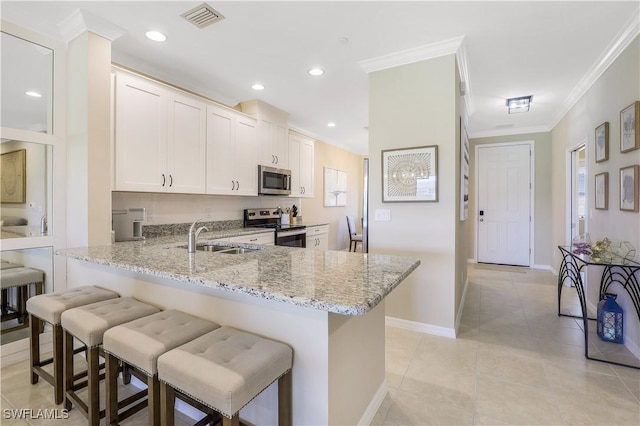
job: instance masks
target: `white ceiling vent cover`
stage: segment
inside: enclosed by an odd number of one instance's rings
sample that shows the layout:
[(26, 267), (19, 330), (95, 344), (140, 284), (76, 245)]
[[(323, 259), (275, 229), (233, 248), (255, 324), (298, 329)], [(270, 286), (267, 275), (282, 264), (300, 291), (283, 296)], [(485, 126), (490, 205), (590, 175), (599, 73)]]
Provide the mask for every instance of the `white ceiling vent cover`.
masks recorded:
[(210, 6), (205, 3), (204, 3), (180, 15), (194, 25), (199, 28), (203, 28), (214, 23), (225, 19), (225, 17)]

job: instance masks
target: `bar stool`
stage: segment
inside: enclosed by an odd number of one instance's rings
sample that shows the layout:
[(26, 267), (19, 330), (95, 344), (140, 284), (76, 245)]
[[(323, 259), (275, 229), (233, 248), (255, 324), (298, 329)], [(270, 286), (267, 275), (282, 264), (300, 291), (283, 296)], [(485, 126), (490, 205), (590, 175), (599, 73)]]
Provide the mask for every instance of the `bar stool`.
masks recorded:
[(287, 345), (264, 338), (229, 327), (224, 326), (164, 354), (158, 358), (158, 372), (160, 383), (162, 425), (174, 425), (174, 407), (176, 394), (181, 394), (181, 398), (190, 402), (200, 403), (222, 414), (223, 418), (223, 426), (239, 425), (239, 410), (274, 382), (278, 380), (278, 413), (280, 426), (292, 424), (291, 397), (291, 385), (292, 349)]
[[(64, 331), (63, 338), (63, 345), (65, 389), (65, 408), (69, 410), (74, 403), (88, 419), (91, 426), (98, 425), (100, 420), (105, 415), (100, 411), (99, 400), (99, 382), (100, 378), (99, 353), (99, 348), (103, 341), (103, 334), (110, 328), (139, 318), (157, 313), (159, 309), (151, 305), (140, 302), (130, 297), (108, 300), (64, 311), (61, 317), (61, 324)], [(82, 342), (88, 349), (87, 383), (74, 384), (73, 349), (73, 341), (74, 337)], [(88, 386), (88, 401), (86, 404), (75, 392)]]
[[(198, 318), (177, 310), (167, 310), (148, 316), (111, 328), (104, 333), (103, 342), (103, 348), (105, 353), (106, 375), (106, 425), (113, 425), (144, 407), (144, 402), (148, 402), (149, 425), (160, 425), (159, 383), (157, 372), (157, 360), (159, 356), (168, 351), (220, 327), (218, 324)], [(147, 389), (121, 402), (125, 406), (129, 405), (128, 401), (137, 400), (139, 396), (148, 396), (147, 400), (120, 413), (118, 411), (117, 378), (119, 359), (146, 374)]]
[[(54, 399), (56, 404), (61, 404), (63, 400), (63, 350), (61, 316), (64, 311), (81, 306), (90, 304), (105, 300), (119, 298), (118, 293), (91, 286), (81, 286), (64, 291), (40, 295), (29, 298), (26, 303), (26, 309), (29, 315), (30, 341), (30, 378), (31, 384), (36, 384), (40, 376), (54, 387)], [(40, 335), (44, 329), (44, 322), (51, 324), (53, 328), (53, 357), (45, 360), (40, 360)], [(53, 375), (42, 368), (53, 362)]]

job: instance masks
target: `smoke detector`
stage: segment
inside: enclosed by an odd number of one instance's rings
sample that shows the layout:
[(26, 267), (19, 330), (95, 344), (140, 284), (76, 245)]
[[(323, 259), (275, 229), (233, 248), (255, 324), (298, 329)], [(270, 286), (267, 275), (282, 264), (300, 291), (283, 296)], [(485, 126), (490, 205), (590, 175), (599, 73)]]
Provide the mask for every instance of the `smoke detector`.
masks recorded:
[(226, 18), (206, 3), (202, 3), (202, 4), (180, 15), (191, 23), (197, 27), (201, 29)]

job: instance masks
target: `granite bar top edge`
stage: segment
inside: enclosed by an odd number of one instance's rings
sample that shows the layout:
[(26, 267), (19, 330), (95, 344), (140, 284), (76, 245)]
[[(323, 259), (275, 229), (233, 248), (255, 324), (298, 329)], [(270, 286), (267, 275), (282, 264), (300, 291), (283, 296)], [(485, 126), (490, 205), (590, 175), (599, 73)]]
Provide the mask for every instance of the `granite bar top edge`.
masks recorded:
[[(60, 250), (55, 253), (74, 259), (136, 273), (219, 290), (248, 295), (263, 299), (345, 315), (364, 315), (375, 307), (414, 270), (420, 265), (420, 261), (412, 258), (344, 252), (319, 251), (275, 246), (251, 246), (244, 244), (230, 244), (235, 246), (263, 248), (257, 252), (241, 255), (198, 253), (192, 258), (180, 247), (184, 240), (175, 236), (150, 239), (146, 241), (117, 243), (113, 245)], [(354, 272), (349, 264), (360, 266), (372, 264), (363, 275)], [(290, 267), (293, 272), (282, 275), (281, 262), (292, 259)], [(362, 275), (380, 277), (380, 283), (364, 279)], [(209, 237), (222, 238), (230, 235), (213, 232)], [(336, 279), (335, 271), (325, 265), (344, 273)], [(189, 269), (189, 259), (194, 259), (194, 269)], [(324, 273), (320, 264), (330, 272)]]

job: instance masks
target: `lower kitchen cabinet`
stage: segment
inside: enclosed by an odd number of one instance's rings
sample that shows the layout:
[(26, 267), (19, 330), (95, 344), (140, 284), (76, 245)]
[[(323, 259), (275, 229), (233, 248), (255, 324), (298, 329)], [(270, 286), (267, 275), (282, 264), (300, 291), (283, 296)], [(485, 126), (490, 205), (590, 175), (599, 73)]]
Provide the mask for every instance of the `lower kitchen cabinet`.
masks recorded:
[(317, 226), (307, 227), (306, 248), (325, 251), (328, 250), (328, 241), (329, 225), (319, 225)]
[(258, 245), (275, 245), (275, 236), (273, 230), (268, 232), (260, 233), (240, 236), (234, 237), (229, 238), (229, 242), (234, 243)]

